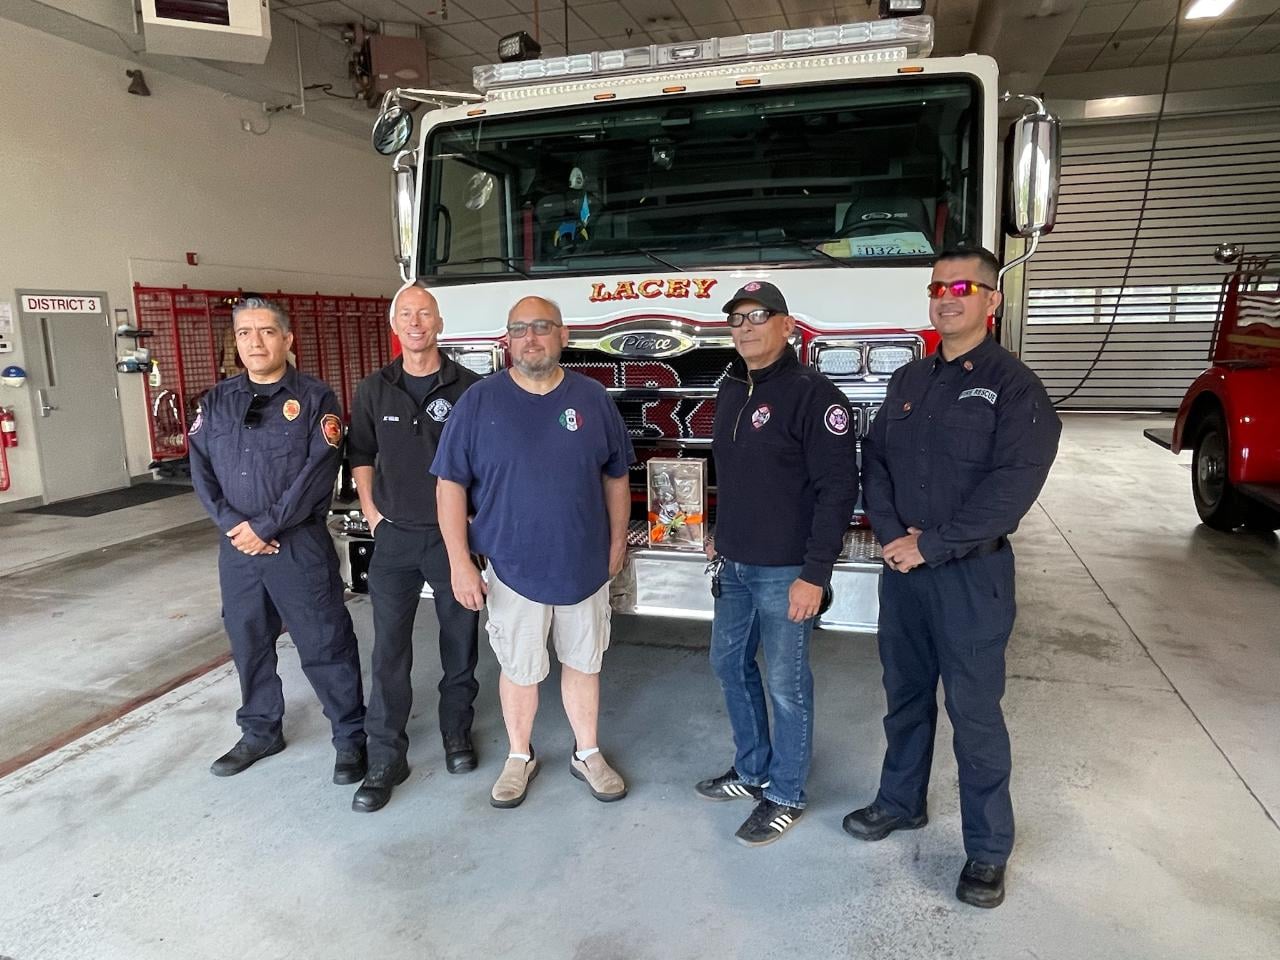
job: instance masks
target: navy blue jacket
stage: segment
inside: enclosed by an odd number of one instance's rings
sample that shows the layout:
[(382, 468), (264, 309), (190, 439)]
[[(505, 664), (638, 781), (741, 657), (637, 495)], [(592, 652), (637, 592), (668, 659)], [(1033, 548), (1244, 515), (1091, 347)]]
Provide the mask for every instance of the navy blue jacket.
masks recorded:
[(290, 364), (255, 422), (245, 423), (254, 395), (244, 373), (216, 384), (203, 398), (199, 414), (189, 433), (189, 453), (193, 485), (207, 512), (224, 533), (246, 520), (259, 538), (269, 541), (288, 529), (309, 520), (323, 521), (330, 504), (340, 461), (342, 430), (339, 404), (327, 383), (300, 373)]
[(964, 355), (947, 362), (941, 352), (913, 361), (893, 373), (883, 404), (863, 444), (862, 477), (865, 509), (878, 540), (886, 544), (907, 534), (908, 526), (922, 530), (917, 546), (929, 567), (962, 557), (979, 545), (1014, 532), (1040, 492), (1056, 454), (1062, 425), (1037, 375), (990, 337)]
[(803, 565), (799, 578), (818, 586), (828, 584), (858, 497), (855, 432), (846, 397), (822, 374), (801, 364), (788, 346), (780, 359), (762, 370), (748, 371), (742, 359), (734, 360), (718, 391), (713, 438), (717, 491), (715, 549), (729, 560), (763, 566)]

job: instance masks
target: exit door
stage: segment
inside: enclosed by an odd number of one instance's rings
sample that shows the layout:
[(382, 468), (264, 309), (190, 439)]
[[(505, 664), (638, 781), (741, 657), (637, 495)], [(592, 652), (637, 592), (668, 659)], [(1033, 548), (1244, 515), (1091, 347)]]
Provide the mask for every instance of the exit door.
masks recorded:
[(128, 486), (129, 480), (115, 370), (116, 344), (105, 294), (98, 292), (17, 290), (17, 296), (33, 410), (33, 427), (37, 442), (46, 502), (54, 502)]

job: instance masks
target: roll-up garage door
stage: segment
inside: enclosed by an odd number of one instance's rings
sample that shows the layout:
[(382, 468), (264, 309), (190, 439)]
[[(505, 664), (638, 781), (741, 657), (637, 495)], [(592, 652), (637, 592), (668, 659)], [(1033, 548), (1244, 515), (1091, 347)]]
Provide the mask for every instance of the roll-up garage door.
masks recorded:
[[(1280, 254), (1280, 111), (1266, 115), (1244, 115), (1213, 121), (1165, 121), (1155, 149), (1144, 212), (1139, 220), (1151, 153), (1152, 126), (1068, 127), (1064, 130), (1063, 177), (1057, 226), (1028, 266), (1022, 354), (1060, 408), (1176, 410), (1187, 385), (1206, 365), (1221, 282), (1228, 269), (1212, 259), (1213, 248), (1222, 241), (1242, 242), (1249, 254)], [(1126, 262), (1137, 230), (1137, 245), (1126, 277)]]

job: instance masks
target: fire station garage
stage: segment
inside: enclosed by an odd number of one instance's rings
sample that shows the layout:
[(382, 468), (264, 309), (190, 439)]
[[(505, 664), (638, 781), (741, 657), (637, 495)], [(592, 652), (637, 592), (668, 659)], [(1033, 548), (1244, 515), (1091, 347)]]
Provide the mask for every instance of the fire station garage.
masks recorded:
[(5, 0), (0, 18), (0, 590), (0, 960), (467, 958), (674, 960), (678, 958), (1276, 958), (1280, 944), (1280, 0)]

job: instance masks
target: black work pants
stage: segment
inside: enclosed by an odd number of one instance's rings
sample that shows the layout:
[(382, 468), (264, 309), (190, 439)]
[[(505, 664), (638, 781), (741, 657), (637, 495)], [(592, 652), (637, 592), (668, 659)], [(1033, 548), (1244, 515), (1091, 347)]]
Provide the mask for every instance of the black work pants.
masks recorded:
[(358, 749), (364, 742), (364, 710), (358, 649), (338, 570), (337, 556), (330, 536), (324, 525), (310, 521), (280, 533), (278, 554), (251, 556), (239, 552), (226, 537), (220, 539), (219, 571), (224, 621), (241, 686), (242, 705), (236, 717), (245, 739), (259, 747), (269, 743), (281, 732), (285, 706), (277, 665), (277, 641), (283, 626), (288, 628), (303, 668), (331, 724), (333, 745), (339, 749)]
[(1005, 688), (1005, 653), (1015, 614), (1013, 550), (1007, 545), (995, 553), (956, 560), (931, 568), (924, 565), (902, 575), (886, 568), (880, 586), (879, 645), (887, 702), (884, 730), (888, 741), (876, 804), (894, 816), (913, 817), (925, 812), (937, 720), (937, 686), (940, 678), (954, 732), (953, 745), (957, 760), (963, 836), (967, 856), (985, 863), (1005, 865), (1014, 844), (1014, 821), (1009, 789), (1011, 770), (1010, 742), (1000, 704)]
[(439, 628), (439, 648), (443, 673), (439, 685), (439, 726), (443, 737), (457, 736), (470, 733), (479, 685), (476, 679), (478, 614), (463, 607), (452, 594), (446, 550), (438, 527), (415, 529), (398, 526), (384, 519), (376, 528), (375, 547), (368, 574), (375, 633), (370, 697), (366, 721), (370, 767), (404, 759), (408, 747), (407, 726), (413, 699), (411, 672), (413, 659), (412, 634), (423, 582), (428, 583), (432, 590)]

